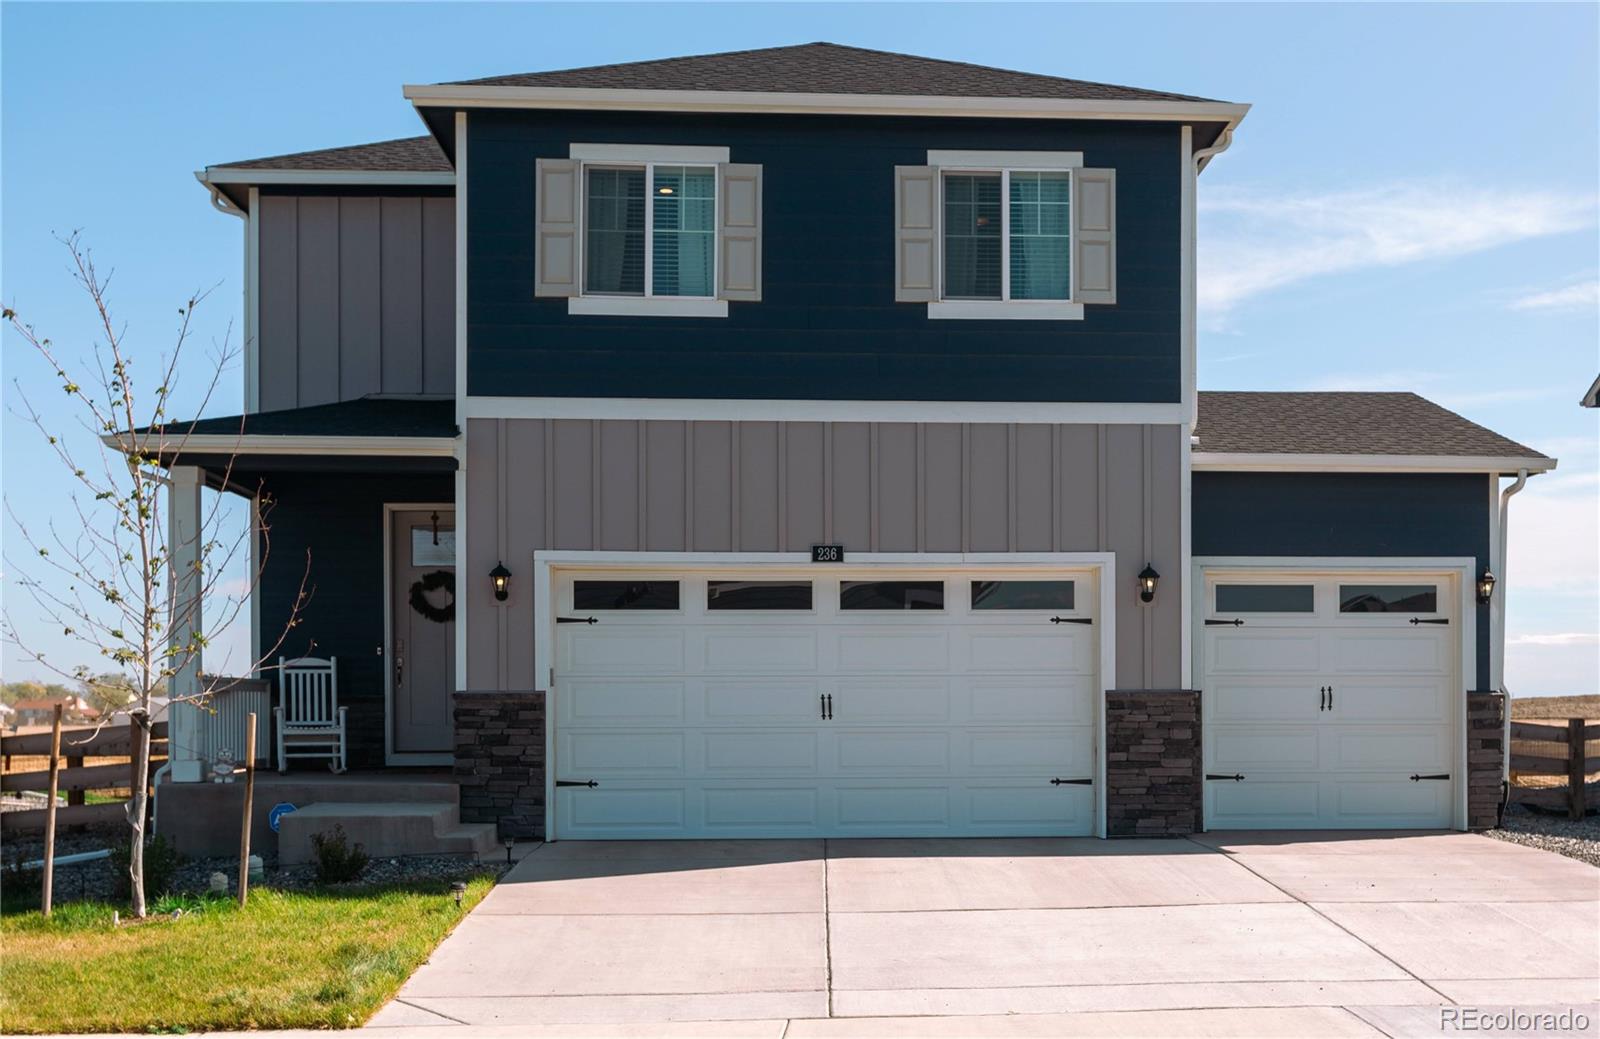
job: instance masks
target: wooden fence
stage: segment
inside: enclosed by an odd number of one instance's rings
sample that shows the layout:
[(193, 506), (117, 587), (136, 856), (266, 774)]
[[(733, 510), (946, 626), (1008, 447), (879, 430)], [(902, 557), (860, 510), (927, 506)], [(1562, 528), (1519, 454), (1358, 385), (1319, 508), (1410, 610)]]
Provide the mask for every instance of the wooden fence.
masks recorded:
[[(59, 827), (125, 822), (125, 803), (137, 779), (132, 774), (133, 725), (125, 727), (64, 727), (61, 736), (62, 767), (58, 777), (58, 789), (67, 796), (67, 805), (56, 810)], [(51, 732), (46, 731), (0, 737), (0, 792), (48, 791)], [(7, 834), (43, 831), (46, 811), (42, 808), (0, 812), (0, 832)], [(166, 761), (167, 722), (152, 724), (150, 775)], [(89, 804), (85, 795), (89, 791), (113, 793), (119, 800)]]
[(1571, 819), (1582, 819), (1590, 803), (1600, 806), (1600, 783), (1588, 784), (1587, 776), (1600, 771), (1600, 748), (1590, 748), (1590, 741), (1600, 741), (1600, 724), (1589, 723), (1582, 719), (1570, 719), (1565, 724), (1511, 721), (1511, 749), (1510, 767), (1513, 777), (1512, 802), (1556, 808), (1566, 808)]

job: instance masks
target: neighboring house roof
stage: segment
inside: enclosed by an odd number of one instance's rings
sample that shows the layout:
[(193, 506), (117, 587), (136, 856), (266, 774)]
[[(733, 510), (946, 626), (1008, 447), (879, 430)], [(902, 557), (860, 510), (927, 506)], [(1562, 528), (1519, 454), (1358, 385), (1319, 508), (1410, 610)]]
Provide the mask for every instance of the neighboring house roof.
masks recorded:
[(170, 437), (285, 437), (411, 437), (450, 438), (456, 436), (453, 399), (441, 398), (364, 397), (345, 402), (196, 420), (191, 426), (175, 423), (168, 429)]
[(1590, 408), (1600, 407), (1600, 376), (1599, 375), (1591, 386), (1581, 402), (1582, 406)]
[(418, 136), (363, 144), (292, 153), (217, 164), (210, 169), (300, 171), (361, 171), (450, 173), (453, 168), (436, 140), (430, 135)]
[(1325, 457), (1334, 456), (1392, 456), (1398, 458), (1452, 460), (1498, 460), (1540, 463), (1529, 468), (1552, 468), (1555, 462), (1537, 451), (1494, 432), (1411, 392), (1257, 392), (1203, 391), (1199, 394), (1195, 449), (1197, 455)]
[(833, 94), (1090, 100), (1216, 102), (1189, 95), (1078, 80), (824, 42), (481, 78), (444, 84), (454, 86), (497, 86), (631, 90)]

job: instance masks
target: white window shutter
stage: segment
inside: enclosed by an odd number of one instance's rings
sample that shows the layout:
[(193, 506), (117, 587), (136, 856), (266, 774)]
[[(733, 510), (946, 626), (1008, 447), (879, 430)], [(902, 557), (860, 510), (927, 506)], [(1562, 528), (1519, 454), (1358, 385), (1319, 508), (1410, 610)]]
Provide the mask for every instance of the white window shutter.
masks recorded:
[(578, 217), (580, 196), (579, 163), (573, 160), (539, 158), (536, 164), (536, 270), (535, 295), (541, 297), (570, 297), (579, 295), (579, 256)]
[(1086, 304), (1112, 304), (1116, 303), (1115, 170), (1084, 168), (1073, 172), (1072, 226), (1071, 235), (1073, 300)]
[(721, 163), (719, 167), (719, 183), (717, 187), (718, 299), (752, 301), (761, 300), (762, 282), (762, 166), (753, 164)]
[(930, 302), (938, 298), (935, 275), (937, 250), (937, 168), (929, 166), (895, 166), (895, 301), (900, 302)]

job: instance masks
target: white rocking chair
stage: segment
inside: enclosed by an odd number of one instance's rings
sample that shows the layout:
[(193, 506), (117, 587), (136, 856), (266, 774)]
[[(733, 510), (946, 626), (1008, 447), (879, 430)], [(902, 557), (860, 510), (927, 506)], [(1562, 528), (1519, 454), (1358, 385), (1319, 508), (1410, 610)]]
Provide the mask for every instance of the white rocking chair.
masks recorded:
[(289, 758), (329, 758), (331, 771), (342, 773), (347, 769), (346, 720), (348, 708), (339, 706), (337, 694), (336, 658), (323, 659), (307, 657), (292, 659), (279, 658), (280, 705), (274, 709), (277, 735), (278, 772), (286, 772)]

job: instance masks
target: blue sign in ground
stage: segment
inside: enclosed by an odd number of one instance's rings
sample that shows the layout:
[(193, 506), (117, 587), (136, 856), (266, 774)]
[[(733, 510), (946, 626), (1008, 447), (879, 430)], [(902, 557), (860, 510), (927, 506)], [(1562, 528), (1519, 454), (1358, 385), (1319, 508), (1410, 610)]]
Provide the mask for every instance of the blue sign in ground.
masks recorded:
[(269, 812), (268, 818), (270, 829), (275, 833), (279, 831), (280, 822), (283, 816), (296, 810), (296, 806), (287, 802), (281, 802), (274, 805)]

